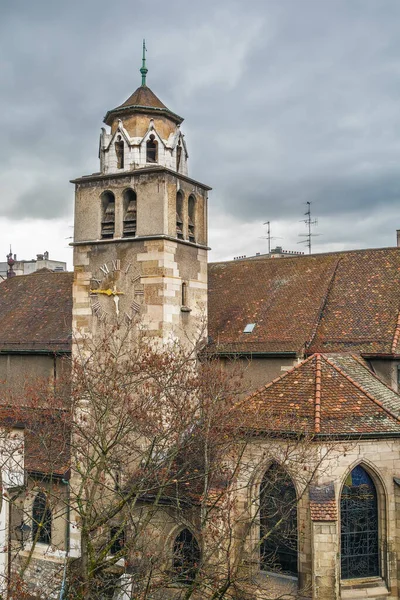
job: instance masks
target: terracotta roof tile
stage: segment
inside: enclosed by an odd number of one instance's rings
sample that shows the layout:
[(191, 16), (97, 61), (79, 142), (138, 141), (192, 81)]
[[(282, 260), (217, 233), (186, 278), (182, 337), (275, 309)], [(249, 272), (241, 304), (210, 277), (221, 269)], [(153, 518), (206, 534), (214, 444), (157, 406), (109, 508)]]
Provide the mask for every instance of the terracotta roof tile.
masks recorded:
[[(362, 385), (343, 369), (334, 364), (328, 356), (316, 354), (307, 359), (287, 373), (262, 388), (239, 404), (240, 418), (244, 428), (261, 432), (321, 434), (326, 435), (353, 435), (400, 434), (400, 398), (382, 383), (382, 389), (377, 390), (378, 382), (374, 375), (365, 370)], [(397, 400), (396, 407), (394, 402), (395, 396)], [(383, 388), (388, 392), (386, 397)], [(371, 383), (367, 381), (369, 376)]]
[[(400, 330), (400, 248), (387, 248), (333, 253), (280, 259), (252, 259), (209, 264), (209, 319), (210, 351), (229, 352), (295, 352), (301, 355), (305, 352), (339, 352), (352, 351), (373, 354), (389, 354), (399, 352)], [(243, 330), (248, 323), (256, 323), (252, 333), (244, 334)]]
[(126, 114), (128, 111), (133, 112), (137, 111), (140, 112), (146, 111), (155, 112), (160, 112), (170, 117), (174, 121), (179, 124), (183, 121), (183, 119), (168, 109), (148, 86), (140, 86), (125, 102), (113, 109), (107, 112), (104, 118), (104, 122), (109, 125), (111, 125), (114, 118), (120, 114)]
[(333, 483), (318, 486), (314, 485), (310, 486), (309, 492), (311, 519), (314, 521), (333, 521), (337, 520), (337, 510), (334, 487)]
[(33, 350), (57, 352), (71, 350), (72, 316), (72, 289), (73, 273), (63, 272), (41, 272), (23, 276), (17, 276), (0, 283), (0, 351)]

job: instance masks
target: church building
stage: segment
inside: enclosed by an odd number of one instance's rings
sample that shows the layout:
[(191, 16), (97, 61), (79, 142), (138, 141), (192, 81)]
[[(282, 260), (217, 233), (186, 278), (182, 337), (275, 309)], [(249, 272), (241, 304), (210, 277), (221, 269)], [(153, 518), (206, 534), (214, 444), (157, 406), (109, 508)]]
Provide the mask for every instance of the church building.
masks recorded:
[[(239, 363), (243, 368), (246, 392), (239, 401), (241, 427), (249, 439), (237, 499), (249, 524), (243, 543), (243, 571), (248, 579), (247, 598), (302, 597), (319, 600), (400, 598), (400, 248), (367, 249), (271, 259), (261, 257), (208, 264), (208, 193), (212, 188), (191, 178), (189, 170), (189, 147), (181, 130), (182, 118), (165, 106), (147, 85), (147, 69), (143, 58), (141, 85), (126, 101), (106, 113), (99, 143), (100, 172), (75, 178), (74, 273), (39, 272), (8, 279), (0, 285), (0, 377), (5, 415), (15, 401), (22, 403), (25, 386), (39, 373), (56, 387), (71, 368), (70, 358), (79, 357), (84, 341), (99, 339), (108, 329), (125, 324), (128, 329), (136, 323), (161, 348), (178, 340), (182, 345), (200, 342), (201, 356), (216, 359), (228, 375)], [(79, 555), (79, 525), (49, 511), (44, 483), (51, 469), (51, 485), (59, 485), (64, 501), (69, 493), (67, 449), (56, 446), (50, 451), (57, 454), (50, 470), (48, 458), (36, 456), (34, 443), (29, 434), (25, 445), (26, 496), (21, 501), (32, 518), (29, 536), (36, 536), (36, 548), (28, 538), (18, 550), (20, 558), (32, 553), (34, 560), (24, 575), (37, 590), (56, 566), (61, 576), (66, 558)], [(281, 461), (283, 444), (292, 445), (301, 437), (309, 440), (311, 452), (307, 463)], [(289, 540), (272, 509), (284, 497), (294, 504), (286, 518), (292, 529)], [(189, 533), (196, 541), (199, 561), (203, 543), (194, 525), (159, 542), (173, 547)], [(39, 427), (57, 426), (57, 416), (43, 412)], [(11, 533), (21, 522), (22, 509), (11, 507)], [(34, 528), (39, 516), (47, 525), (40, 531)], [(280, 473), (280, 487), (268, 487)], [(47, 597), (58, 597), (55, 587)]]

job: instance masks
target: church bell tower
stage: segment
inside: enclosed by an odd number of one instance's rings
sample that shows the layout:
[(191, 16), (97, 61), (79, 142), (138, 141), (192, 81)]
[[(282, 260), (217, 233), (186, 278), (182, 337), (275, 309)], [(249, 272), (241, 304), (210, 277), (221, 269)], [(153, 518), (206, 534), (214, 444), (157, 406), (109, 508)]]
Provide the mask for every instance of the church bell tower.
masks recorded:
[(165, 106), (147, 85), (146, 50), (143, 43), (142, 84), (125, 102), (106, 113), (99, 143), (100, 172), (72, 180), (76, 187), (75, 204), (73, 326), (75, 339), (85, 336), (95, 336), (100, 328), (114, 324), (139, 325), (151, 335), (165, 341), (171, 338), (194, 340), (204, 325), (207, 307), (207, 195), (210, 188), (188, 177), (188, 151), (180, 126), (183, 119)]

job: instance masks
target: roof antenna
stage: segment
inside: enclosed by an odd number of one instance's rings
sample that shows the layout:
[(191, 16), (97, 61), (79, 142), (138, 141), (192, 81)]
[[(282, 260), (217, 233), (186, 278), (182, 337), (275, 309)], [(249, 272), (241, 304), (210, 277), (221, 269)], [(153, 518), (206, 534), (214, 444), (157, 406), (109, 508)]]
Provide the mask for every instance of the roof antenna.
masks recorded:
[(311, 227), (317, 225), (318, 223), (317, 219), (311, 219), (311, 202), (307, 200), (307, 209), (306, 213), (304, 213), (307, 218), (301, 221), (306, 224), (308, 229), (308, 233), (304, 234), (299, 234), (300, 237), (304, 237), (307, 239), (297, 242), (300, 243), (305, 243), (309, 250), (309, 254), (311, 254), (311, 250), (312, 246), (311, 242), (313, 237), (321, 235), (317, 234), (311, 232)]
[(271, 240), (276, 239), (282, 239), (282, 238), (275, 236), (271, 236), (270, 220), (266, 222), (262, 224), (265, 225), (267, 225), (267, 234), (266, 236), (262, 236), (261, 239), (267, 239), (268, 243), (268, 254), (272, 253), (271, 252)]
[(15, 263), (15, 259), (13, 258), (11, 244), (10, 247), (10, 251), (8, 255), (7, 256), (7, 263), (9, 268), (7, 272), (7, 278), (10, 278), (15, 276), (16, 274), (13, 269), (13, 267)]
[(140, 71), (142, 75), (142, 83), (141, 85), (145, 87), (146, 85), (146, 77), (148, 70), (146, 67), (146, 59), (145, 54), (147, 50), (145, 43), (145, 39), (143, 39), (143, 46), (142, 65)]

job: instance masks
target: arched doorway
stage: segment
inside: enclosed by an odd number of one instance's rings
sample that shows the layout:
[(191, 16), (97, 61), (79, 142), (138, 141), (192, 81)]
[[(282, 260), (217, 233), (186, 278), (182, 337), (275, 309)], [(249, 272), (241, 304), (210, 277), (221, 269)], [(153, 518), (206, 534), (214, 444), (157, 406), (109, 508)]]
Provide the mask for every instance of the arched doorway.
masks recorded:
[(340, 501), (341, 521), (341, 579), (372, 577), (380, 575), (379, 554), (379, 530), (377, 493), (376, 488), (370, 476), (362, 466), (357, 465), (348, 476), (343, 487)]
[(297, 523), (297, 499), (295, 487), (290, 477), (279, 465), (274, 464), (265, 472), (260, 489), (260, 561), (262, 570), (279, 572), (297, 576), (298, 570), (298, 546)]

